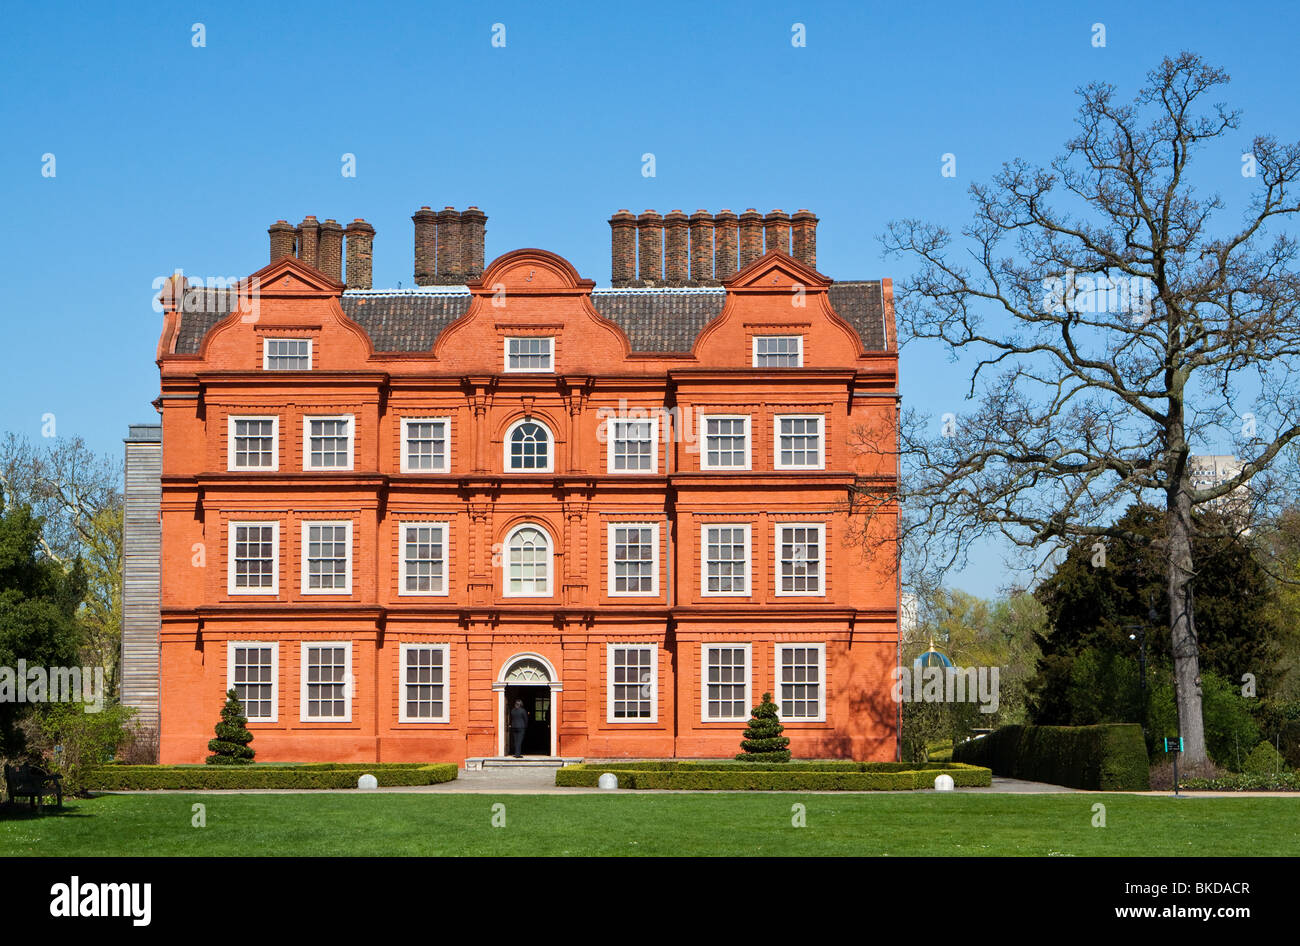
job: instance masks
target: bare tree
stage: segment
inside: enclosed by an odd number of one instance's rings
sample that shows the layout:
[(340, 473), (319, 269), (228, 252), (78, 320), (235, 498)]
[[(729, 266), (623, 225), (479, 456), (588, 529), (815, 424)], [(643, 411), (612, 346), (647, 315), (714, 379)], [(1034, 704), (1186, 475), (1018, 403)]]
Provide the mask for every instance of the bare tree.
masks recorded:
[[(937, 341), (970, 367), (971, 412), (933, 425), (911, 413), (900, 431), (902, 532), (924, 571), (960, 566), (974, 541), (997, 534), (1046, 556), (1065, 542), (1096, 536), (1101, 556), (1118, 513), (1134, 499), (1163, 497), (1167, 530), (1159, 551), (1166, 579), (1180, 727), (1189, 763), (1206, 759), (1193, 596), (1196, 569), (1191, 546), (1195, 507), (1250, 493), (1265, 505), (1285, 502), (1278, 480), (1300, 434), (1298, 278), (1295, 241), (1279, 228), (1296, 214), (1300, 148), (1263, 135), (1218, 175), (1244, 175), (1253, 195), (1242, 217), (1223, 228), (1220, 197), (1199, 195), (1188, 172), (1195, 153), (1239, 128), (1239, 114), (1206, 98), (1229, 77), (1187, 52), (1154, 68), (1131, 105), (1118, 101), (1113, 85), (1096, 83), (1080, 89), (1079, 132), (1047, 169), (1018, 160), (1004, 165), (991, 184), (971, 187), (975, 218), (959, 234), (914, 219), (891, 223), (883, 240), (888, 252), (914, 259), (919, 267), (895, 292), (904, 342)], [(1189, 457), (1228, 443), (1241, 461), (1238, 472), (1219, 484), (1194, 483)], [(864, 430), (863, 445), (888, 439)], [(888, 500), (877, 492), (875, 506), (885, 510)]]

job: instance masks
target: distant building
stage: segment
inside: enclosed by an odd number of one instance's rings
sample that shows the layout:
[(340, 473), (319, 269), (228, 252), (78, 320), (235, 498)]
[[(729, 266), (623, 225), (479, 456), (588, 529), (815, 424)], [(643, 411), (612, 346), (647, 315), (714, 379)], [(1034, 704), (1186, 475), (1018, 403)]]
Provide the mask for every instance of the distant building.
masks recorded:
[[(1194, 489), (1207, 489), (1221, 484), (1240, 474), (1243, 463), (1233, 455), (1193, 455), (1188, 458), (1189, 478)], [(1209, 508), (1229, 516), (1239, 528), (1244, 527), (1249, 520), (1250, 508), (1250, 491), (1244, 484), (1224, 495), (1201, 505), (1201, 508)]]

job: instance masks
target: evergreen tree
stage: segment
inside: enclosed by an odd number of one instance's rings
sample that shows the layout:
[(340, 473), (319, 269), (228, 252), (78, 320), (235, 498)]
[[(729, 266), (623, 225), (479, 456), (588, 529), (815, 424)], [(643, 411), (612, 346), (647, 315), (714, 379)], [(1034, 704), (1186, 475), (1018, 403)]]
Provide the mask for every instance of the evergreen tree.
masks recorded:
[(246, 728), (247, 720), (243, 713), (236, 690), (232, 688), (227, 694), (227, 700), (221, 712), (221, 719), (215, 726), (216, 738), (209, 741), (208, 748), (213, 754), (206, 759), (206, 763), (220, 765), (235, 765), (252, 763), (255, 752), (248, 745), (254, 737)]
[[(0, 755), (13, 760), (22, 757), (26, 744), (19, 722), (33, 710), (34, 702), (18, 700), (18, 688), (26, 689), (28, 681), (16, 679), (20, 659), (28, 667), (68, 667), (77, 664), (80, 635), (75, 614), (85, 592), (85, 577), (80, 561), (75, 560), (66, 568), (53, 561), (41, 547), (42, 521), (26, 504), (8, 503), (4, 491), (0, 490)], [(30, 690), (24, 695), (31, 700)]]
[[(1048, 630), (1037, 639), (1042, 651), (1036, 676), (1029, 684), (1032, 721), (1041, 725), (1079, 725), (1110, 721), (1141, 721), (1139, 641), (1129, 636), (1146, 635), (1149, 689), (1154, 686), (1158, 669), (1173, 667), (1169, 636), (1162, 627), (1168, 610), (1167, 581), (1159, 549), (1167, 542), (1164, 511), (1135, 503), (1113, 524), (1118, 535), (1103, 543), (1091, 538), (1079, 541), (1034, 593), (1046, 611)], [(1247, 671), (1257, 674), (1266, 689), (1271, 687), (1280, 631), (1273, 588), (1246, 538), (1233, 533), (1212, 510), (1194, 515), (1193, 553), (1198, 564), (1195, 579), (1195, 621), (1200, 671), (1236, 681)], [(1153, 622), (1148, 613), (1153, 607), (1158, 617)]]
[(751, 718), (740, 745), (743, 751), (736, 756), (737, 760), (755, 762), (785, 762), (790, 760), (789, 738), (781, 735), (784, 728), (779, 722), (777, 708), (769, 693), (764, 693), (760, 704), (751, 709)]

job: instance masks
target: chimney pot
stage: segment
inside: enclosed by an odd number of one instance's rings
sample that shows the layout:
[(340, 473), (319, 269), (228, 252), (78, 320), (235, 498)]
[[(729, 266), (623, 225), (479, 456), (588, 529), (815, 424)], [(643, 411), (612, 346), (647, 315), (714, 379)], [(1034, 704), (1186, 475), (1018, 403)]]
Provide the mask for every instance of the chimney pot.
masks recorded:
[(625, 209), (621, 209), (609, 219), (611, 230), (611, 285), (616, 288), (630, 286), (636, 282), (636, 217)]
[(639, 272), (640, 282), (647, 286), (658, 286), (663, 284), (662, 260), (663, 248), (663, 217), (652, 210), (647, 210), (637, 218), (639, 253)]
[(790, 256), (790, 216), (780, 209), (774, 209), (764, 219), (766, 238), (766, 245), (765, 252), (771, 253), (775, 249)]
[(487, 215), (475, 206), (471, 205), (461, 216), (462, 252), (463, 268), (461, 276), (467, 282), (481, 279), (485, 265), (485, 234)]
[(664, 217), (665, 241), (666, 284), (670, 286), (682, 286), (686, 284), (689, 274), (688, 218), (680, 209), (674, 209)]
[(714, 254), (714, 217), (702, 208), (689, 217), (690, 247), (690, 282), (694, 285), (709, 285), (715, 283), (713, 262)]
[(327, 218), (320, 226), (318, 250), (319, 265), (318, 270), (337, 282), (342, 282), (343, 227), (331, 218)]
[(739, 216), (740, 245), (739, 250), (739, 269), (743, 269), (755, 260), (763, 256), (763, 235), (762, 231), (763, 217), (753, 208), (749, 208)]
[(274, 262), (283, 257), (295, 255), (296, 234), (295, 228), (285, 220), (278, 220), (267, 229), (270, 239), (270, 262)]
[(372, 267), (374, 228), (361, 218), (357, 218), (346, 228), (347, 287), (355, 289), (370, 289), (372, 285)]
[(453, 207), (447, 207), (436, 213), (437, 229), (437, 274), (435, 283), (439, 285), (450, 285), (463, 281), (462, 234), (460, 214)]
[(436, 214), (425, 204), (411, 218), (414, 225), (414, 281), (417, 286), (426, 286), (435, 284), (436, 272), (436, 251), (437, 241)]
[(319, 240), (319, 225), (314, 215), (306, 215), (298, 227), (298, 258), (305, 264), (314, 268), (319, 268), (318, 244)]
[(818, 219), (814, 214), (805, 209), (800, 209), (792, 216), (793, 244), (793, 256), (802, 263), (816, 270), (816, 234)]
[(715, 280), (721, 282), (733, 276), (738, 270), (737, 262), (738, 244), (738, 216), (729, 210), (724, 209), (714, 217), (715, 235)]

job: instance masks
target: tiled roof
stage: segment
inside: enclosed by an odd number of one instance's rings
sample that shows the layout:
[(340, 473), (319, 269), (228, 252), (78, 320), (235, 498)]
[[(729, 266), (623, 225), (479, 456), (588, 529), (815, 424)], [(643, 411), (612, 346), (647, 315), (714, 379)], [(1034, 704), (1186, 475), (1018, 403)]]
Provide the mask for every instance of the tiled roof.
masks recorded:
[(211, 328), (234, 311), (238, 305), (238, 293), (219, 289), (194, 288), (186, 290), (181, 307), (181, 321), (176, 346), (177, 353), (193, 354), (197, 352), (204, 337)]
[(628, 337), (633, 352), (689, 352), (696, 338), (705, 325), (722, 311), (726, 300), (725, 290), (720, 289), (641, 289), (593, 290), (591, 298), (594, 306), (601, 315), (617, 324)]
[(846, 321), (855, 328), (866, 351), (882, 351), (886, 349), (882, 287), (880, 280), (833, 282), (827, 291), (833, 309)]
[(373, 292), (344, 293), (341, 301), (344, 312), (368, 333), (377, 351), (402, 352), (430, 351), (438, 334), (468, 310), (472, 298), (468, 290), (453, 291), (464, 287), (450, 287), (452, 291), (433, 294), (400, 292), (385, 294)]
[[(600, 315), (617, 324), (629, 338), (633, 352), (688, 353), (702, 329), (723, 310), (727, 293), (722, 288), (672, 289), (594, 289), (590, 298)], [(351, 290), (344, 293), (341, 302), (344, 313), (366, 330), (378, 352), (418, 352), (431, 350), (438, 334), (468, 310), (472, 296), (466, 287), (450, 286), (411, 290)], [(880, 281), (833, 282), (828, 291), (831, 304), (838, 314), (856, 329), (867, 351), (885, 350), (885, 331)], [(231, 310), (218, 306), (199, 306), (183, 312), (175, 350), (180, 354), (197, 354), (203, 336)]]

